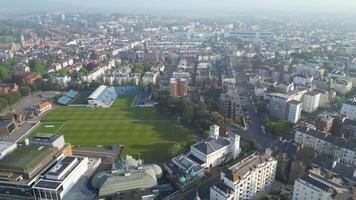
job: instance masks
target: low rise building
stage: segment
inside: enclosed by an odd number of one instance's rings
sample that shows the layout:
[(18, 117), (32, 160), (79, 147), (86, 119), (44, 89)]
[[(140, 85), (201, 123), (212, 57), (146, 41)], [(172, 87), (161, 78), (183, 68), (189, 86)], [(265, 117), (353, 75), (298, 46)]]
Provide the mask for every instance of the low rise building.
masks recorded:
[(46, 101), (45, 102), (39, 103), (39, 104), (35, 106), (35, 113), (38, 115), (40, 115), (47, 111), (51, 110), (52, 108), (52, 104), (50, 102)]
[(5, 156), (16, 149), (17, 148), (17, 144), (16, 143), (1, 141), (0, 144), (0, 160)]
[(132, 157), (127, 155), (121, 159), (116, 163), (112, 164), (112, 169), (109, 171), (102, 171), (95, 174), (91, 182), (92, 186), (98, 190), (99, 199), (103, 199), (111, 197), (112, 195), (119, 194), (124, 192), (129, 191), (140, 189), (148, 189), (157, 186), (158, 180), (162, 175), (162, 169), (158, 165), (154, 164), (150, 164), (144, 165), (142, 160), (139, 159), (137, 160)]
[(240, 146), (240, 137), (236, 134), (231, 134), (230, 138), (219, 137), (219, 126), (214, 125), (210, 127), (211, 136), (207, 140), (196, 143), (192, 145), (190, 149), (193, 156), (200, 160), (200, 161), (205, 163), (205, 168), (211, 168), (222, 164), (229, 159), (236, 159), (240, 152), (241, 151)]
[(36, 182), (33, 188), (36, 199), (60, 200), (64, 198), (64, 197), (72, 187), (83, 175), (87, 171), (88, 167), (88, 163), (89, 161), (87, 157), (78, 157), (68, 156), (62, 158), (44, 173), (42, 178)]

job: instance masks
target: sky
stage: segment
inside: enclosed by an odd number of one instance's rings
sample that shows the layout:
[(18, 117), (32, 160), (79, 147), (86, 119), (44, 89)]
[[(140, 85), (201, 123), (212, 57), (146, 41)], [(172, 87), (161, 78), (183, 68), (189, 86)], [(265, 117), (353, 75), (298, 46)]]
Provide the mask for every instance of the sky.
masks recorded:
[(302, 13), (306, 12), (311, 13), (347, 13), (352, 14), (356, 13), (356, 0), (0, 0), (0, 10), (19, 11), (46, 11), (51, 10), (62, 11), (85, 10), (108, 11), (112, 12), (155, 13), (182, 15), (206, 14), (207, 15), (231, 14), (246, 13), (256, 14), (265, 12), (278, 13)]

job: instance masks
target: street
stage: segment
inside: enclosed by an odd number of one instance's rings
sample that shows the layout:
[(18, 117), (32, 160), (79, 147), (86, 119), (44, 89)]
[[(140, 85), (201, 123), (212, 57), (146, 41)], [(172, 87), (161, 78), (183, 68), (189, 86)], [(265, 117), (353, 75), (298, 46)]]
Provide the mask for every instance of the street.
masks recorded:
[(255, 140), (259, 146), (259, 150), (263, 151), (269, 147), (273, 144), (278, 141), (278, 137), (276, 136), (265, 133), (262, 131), (261, 126), (262, 124), (258, 116), (257, 110), (254, 103), (252, 98), (249, 93), (249, 91), (253, 90), (253, 87), (248, 84), (248, 79), (242, 67), (240, 66), (234, 66), (234, 73), (239, 89), (240, 97), (244, 97), (245, 101), (243, 108), (245, 108), (248, 115), (250, 119), (251, 123), (247, 123), (247, 131), (240, 130), (232, 130), (237, 132), (241, 137), (242, 141), (248, 141)]

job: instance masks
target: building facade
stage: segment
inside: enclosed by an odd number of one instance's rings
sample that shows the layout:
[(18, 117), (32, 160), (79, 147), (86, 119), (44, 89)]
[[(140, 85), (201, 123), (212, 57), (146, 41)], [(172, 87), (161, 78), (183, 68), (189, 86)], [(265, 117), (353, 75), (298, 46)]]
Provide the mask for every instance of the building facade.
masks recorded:
[(302, 107), (304, 112), (311, 113), (317, 111), (319, 105), (320, 97), (320, 93), (316, 91), (310, 91), (305, 94), (302, 99), (303, 105)]
[(296, 143), (312, 149), (323, 155), (330, 156), (334, 159), (339, 159), (343, 163), (350, 165), (356, 165), (356, 147), (353, 143), (342, 138), (337, 137), (306, 127), (302, 127), (296, 131), (294, 139)]
[(277, 166), (277, 162), (274, 158), (269, 155), (261, 155), (254, 153), (238, 162), (234, 165), (226, 170), (221, 172), (221, 183), (213, 185), (210, 189), (210, 200), (225, 200), (254, 199), (258, 193), (263, 191), (267, 189), (274, 182), (275, 178), (276, 170)]

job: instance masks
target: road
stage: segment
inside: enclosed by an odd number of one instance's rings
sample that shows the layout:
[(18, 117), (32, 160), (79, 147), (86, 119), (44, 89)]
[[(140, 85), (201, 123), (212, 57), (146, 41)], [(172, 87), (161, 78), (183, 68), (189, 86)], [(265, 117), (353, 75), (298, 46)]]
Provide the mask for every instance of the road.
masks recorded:
[(243, 107), (246, 109), (246, 112), (250, 118), (251, 123), (247, 123), (247, 131), (237, 131), (241, 137), (242, 140), (246, 141), (255, 140), (259, 145), (259, 150), (263, 151), (278, 141), (278, 137), (273, 135), (268, 134), (263, 132), (261, 128), (262, 123), (258, 115), (256, 107), (251, 96), (250, 97), (249, 91), (253, 91), (253, 86), (249, 84), (248, 79), (245, 73), (243, 68), (240, 66), (233, 66), (234, 70), (234, 75), (238, 84), (239, 88), (240, 97), (242, 97), (245, 99), (245, 103)]

